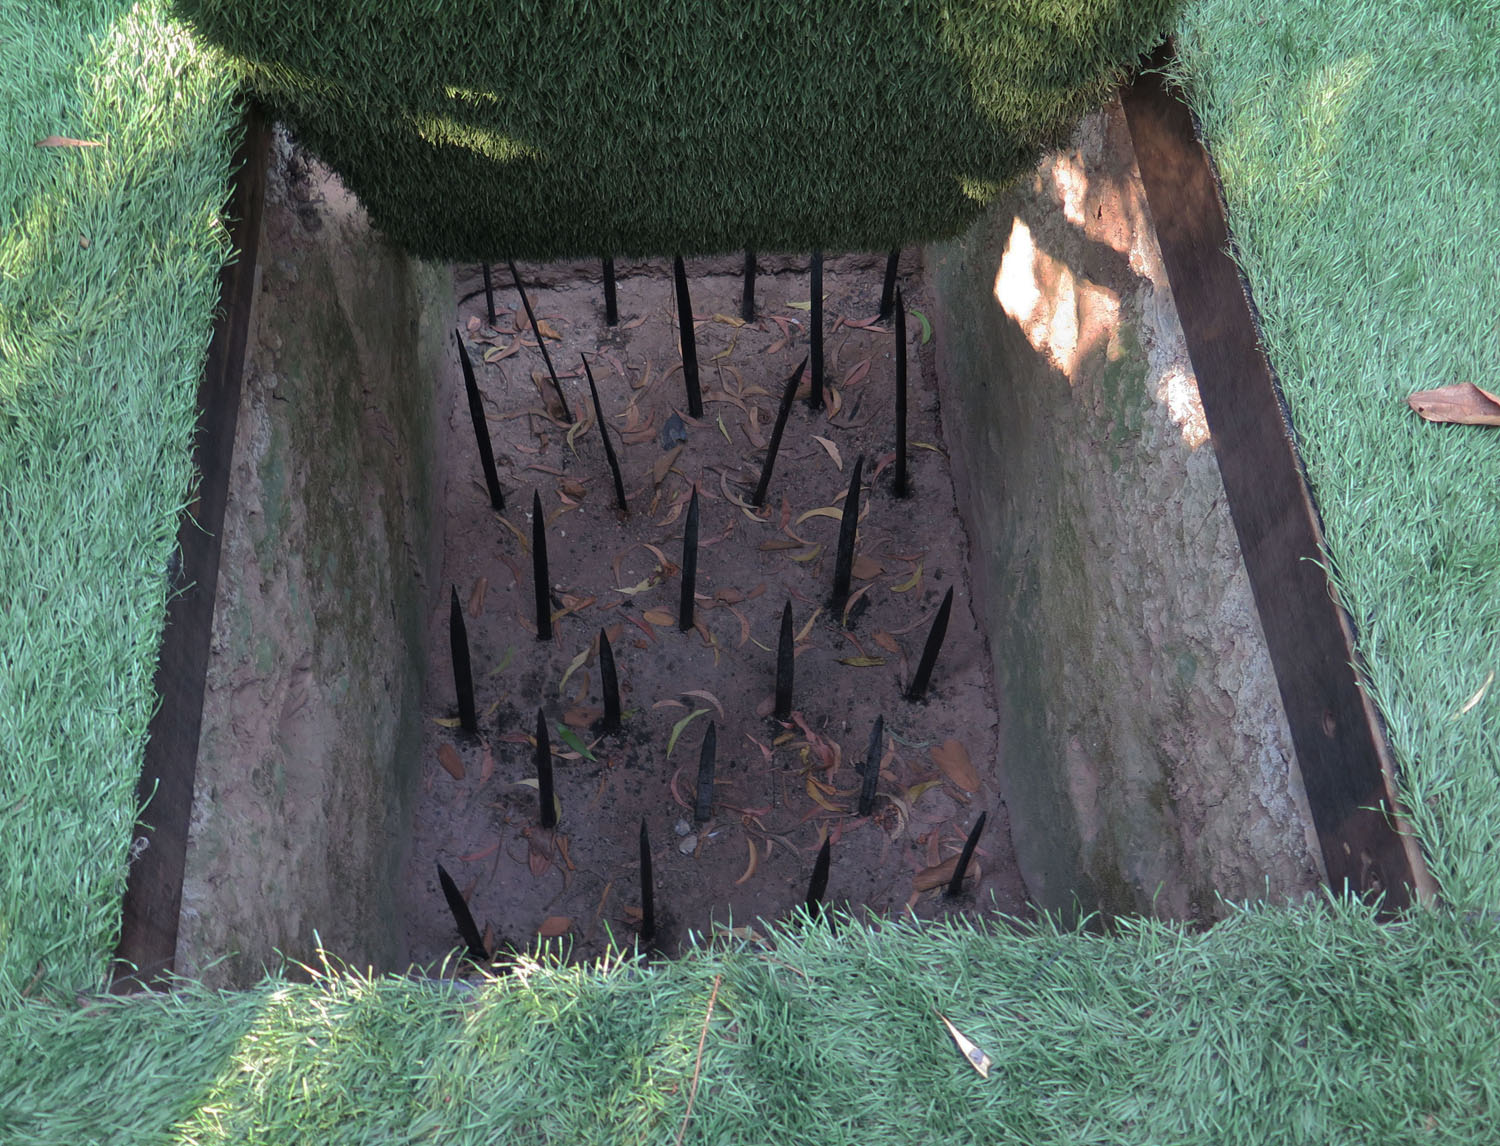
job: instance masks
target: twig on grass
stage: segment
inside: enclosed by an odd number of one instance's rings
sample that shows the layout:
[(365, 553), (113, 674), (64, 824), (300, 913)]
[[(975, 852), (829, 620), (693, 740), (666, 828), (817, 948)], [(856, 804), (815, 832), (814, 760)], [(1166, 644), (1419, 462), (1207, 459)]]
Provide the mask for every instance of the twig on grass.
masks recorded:
[(711, 1020), (722, 976), (716, 973), (700, 1036), (691, 1083), (687, 1109), (676, 1139), (676, 1146), (681, 1146), (692, 1114), (701, 1068), (701, 1062), (708, 1028)]

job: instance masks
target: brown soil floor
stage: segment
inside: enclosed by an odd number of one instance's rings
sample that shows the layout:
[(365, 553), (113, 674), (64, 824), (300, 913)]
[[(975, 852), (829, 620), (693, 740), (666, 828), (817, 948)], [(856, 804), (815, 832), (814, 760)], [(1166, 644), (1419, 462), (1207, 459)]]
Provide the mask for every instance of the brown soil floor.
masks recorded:
[[(457, 729), (447, 594), (433, 615), (423, 777), (404, 890), (409, 959), (431, 965), (461, 942), (437, 880), (436, 861), (453, 874), (490, 946), (534, 947), (539, 934), (554, 935), (569, 958), (587, 958), (635, 940), (641, 907), (638, 825), (649, 826), (660, 950), (671, 955), (685, 942), (784, 915), (802, 901), (824, 836), (833, 840), (827, 902), (928, 918), (954, 911), (1027, 912), (996, 782), (997, 730), (989, 656), (970, 610), (966, 550), (942, 436), (917, 253), (906, 253), (902, 281), (908, 308), (912, 498), (893, 498), (895, 340), (891, 323), (876, 323), (884, 259), (862, 255), (828, 260), (824, 282), (828, 405), (820, 413), (797, 401), (789, 418), (763, 516), (748, 509), (783, 384), (809, 349), (807, 260), (763, 260), (757, 283), (758, 321), (740, 324), (741, 279), (736, 259), (688, 262), (705, 416), (688, 418), (670, 264), (619, 265), (619, 325), (606, 326), (599, 264), (582, 262), (520, 268), (578, 428), (563, 421), (509, 272), (495, 268), (495, 325), (489, 325), (477, 267), (461, 275), (459, 326), (478, 375), (507, 509), (490, 509), (464, 393), (440, 418), (449, 471), (444, 577), (463, 601), (479, 710), (479, 739)], [(829, 610), (839, 512), (857, 455), (865, 458), (854, 588), (859, 595), (845, 628)], [(533, 490), (545, 507), (555, 638), (538, 642), (529, 547)], [(561, 817), (554, 835), (539, 830), (532, 735), (538, 706), (547, 712)], [(695, 629), (676, 628), (686, 506), (695, 484), (702, 504)], [(781, 608), (790, 600), (798, 634), (793, 721), (770, 718)], [(948, 586), (956, 590), (952, 618), (925, 703), (902, 699), (932, 619)], [(602, 627), (613, 645), (627, 715), (623, 733), (600, 738), (592, 728), (602, 713), (597, 637)], [(954, 902), (932, 887), (982, 811), (989, 815), (964, 897)], [(630, 513), (619, 512), (579, 355), (588, 355), (623, 471)], [(855, 815), (861, 765), (876, 716), (885, 717), (879, 792), (873, 817)], [(718, 744), (713, 818), (697, 825), (692, 812), (701, 742), (712, 720)]]

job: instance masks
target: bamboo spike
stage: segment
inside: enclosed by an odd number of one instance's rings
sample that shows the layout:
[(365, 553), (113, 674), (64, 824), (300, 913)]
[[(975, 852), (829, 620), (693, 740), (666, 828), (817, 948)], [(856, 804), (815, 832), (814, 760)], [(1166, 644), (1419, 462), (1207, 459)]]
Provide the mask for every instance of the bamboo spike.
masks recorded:
[(966, 871), (985, 825), (987, 813), (983, 811), (968, 836), (960, 855), (952, 877), (945, 892), (947, 898), (955, 898), (960, 894)]
[(490, 264), (482, 263), (482, 269), (484, 290), (486, 299), (488, 324), (493, 328), (496, 322), (496, 316), (491, 276)]
[(716, 749), (716, 727), (714, 721), (710, 720), (701, 745), (694, 814), (695, 821), (700, 823), (708, 821), (712, 815)]
[(854, 553), (860, 505), (860, 488), (864, 458), (862, 454), (857, 457), (842, 510), (835, 567), (832, 607), (840, 613), (850, 594)]
[(910, 496), (907, 463), (907, 412), (908, 406), (907, 367), (907, 337), (905, 308), (902, 293), (899, 286), (896, 291), (895, 313), (896, 363), (896, 456), (892, 488), (896, 497), (903, 498)]
[(775, 701), (773, 715), (777, 720), (790, 720), (792, 707), (795, 655), (791, 602), (787, 600), (781, 618), (776, 667)]
[(531, 326), (532, 332), (542, 353), (551, 380), (562, 407), (564, 417), (567, 422), (572, 423), (574, 419), (547, 349), (546, 342), (537, 323), (534, 312), (514, 262), (508, 259), (508, 265)]
[(795, 393), (809, 359), (805, 357), (785, 384), (776, 419), (763, 464), (761, 475), (752, 502), (753, 507), (759, 508), (763, 506), (772, 472)]
[(600, 434), (603, 441), (607, 460), (611, 470), (615, 489), (618, 508), (625, 513), (629, 512), (618, 459), (606, 425), (596, 384), (587, 359), (581, 355), (586, 372)]
[(599, 649), (602, 693), (603, 693), (604, 713), (601, 729), (603, 733), (611, 733), (619, 730), (621, 726), (621, 710), (616, 665), (611, 645), (605, 630), (601, 628), (599, 637), (600, 645)]
[(539, 640), (552, 640), (552, 635), (550, 587), (544, 518), (539, 493), (534, 490), (532, 529), (532, 556), (536, 613), (537, 636)]
[(755, 320), (755, 283), (757, 268), (755, 252), (747, 247), (745, 252), (741, 311), (740, 318), (747, 323)]
[(815, 250), (812, 255), (811, 270), (810, 328), (811, 387), (808, 403), (811, 408), (821, 410), (824, 405), (823, 393), (824, 373), (823, 348), (823, 255), (821, 250)]
[(702, 418), (703, 412), (691, 303), (684, 263), (681, 254), (674, 257), (674, 279), (684, 379), (688, 399), (689, 415), (694, 418)]
[(699, 507), (698, 492), (695, 484), (686, 518), (681, 569), (681, 587), (678, 623), (679, 631), (686, 632), (693, 628), (695, 613), (695, 596), (699, 535)]
[(808, 888), (806, 905), (809, 915), (817, 919), (822, 913), (822, 899), (826, 892), (831, 860), (831, 836), (825, 836), (822, 846), (817, 857)]
[(896, 287), (896, 281), (899, 264), (900, 252), (899, 248), (891, 251), (888, 256), (883, 283), (878, 319), (883, 322), (889, 318), (891, 314), (893, 295), (893, 291)]
[(867, 817), (872, 814), (879, 777), (883, 743), (883, 715), (878, 715), (872, 729), (868, 744), (858, 808), (858, 815)]
[(917, 670), (907, 691), (906, 698), (910, 701), (919, 701), (925, 696), (934, 664), (945, 635), (949, 620), (953, 597), (953, 588), (949, 586), (929, 632)]
[(607, 325), (612, 327), (618, 325), (616, 278), (613, 257), (604, 257), (603, 262), (603, 270), (604, 292)]
[(491, 443), (481, 397), (472, 364), (460, 333), (455, 329), (455, 339), (458, 346), (467, 399), (481, 464), (492, 507), (499, 512), (505, 509), (505, 501), (496, 470)]
[(640, 935), (641, 942), (647, 944), (654, 939), (656, 931), (652, 862), (646, 821), (644, 817), (640, 821), (639, 840), (639, 850), (641, 875), (642, 921)]
[(485, 965), (490, 960), (482, 938), (466, 902), (448, 872), (438, 862), (437, 867), (440, 883), (445, 899), (472, 961), (481, 966)]
[(450, 609), (450, 638), (451, 654), (461, 727), (466, 734), (473, 736), (478, 734), (477, 720), (466, 626), (455, 586), (451, 586)]
[(550, 743), (544, 710), (538, 707), (537, 716), (534, 758), (538, 781), (540, 824), (545, 829), (556, 828), (557, 817)]

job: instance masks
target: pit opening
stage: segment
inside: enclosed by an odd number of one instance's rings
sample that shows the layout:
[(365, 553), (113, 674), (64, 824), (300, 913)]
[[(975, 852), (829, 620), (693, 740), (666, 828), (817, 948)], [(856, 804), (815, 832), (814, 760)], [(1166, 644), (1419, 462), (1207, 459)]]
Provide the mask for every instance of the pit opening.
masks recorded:
[[(221, 576), (177, 949), (177, 971), (212, 982), (245, 983), (282, 957), (310, 960), (317, 944), (355, 964), (393, 971), (437, 961), (461, 943), (435, 868), (450, 870), (489, 946), (527, 947), (549, 933), (580, 959), (632, 938), (640, 907), (638, 829), (643, 817), (651, 837), (660, 950), (781, 915), (804, 901), (820, 842), (833, 841), (827, 900), (882, 912), (1154, 912), (1212, 922), (1224, 896), (1291, 898), (1315, 888), (1323, 870), (1276, 692), (1211, 456), (1194, 425), (1192, 376), (1118, 105), (1087, 120), (1074, 140), (960, 240), (900, 256), (908, 323), (912, 499), (892, 496), (894, 333), (877, 320), (885, 255), (830, 255), (824, 276), (827, 410), (794, 404), (761, 523), (748, 508), (781, 387), (808, 349), (808, 257), (760, 257), (754, 323), (741, 323), (742, 256), (688, 261), (705, 416), (686, 415), (670, 261), (617, 262), (619, 326), (608, 327), (598, 262), (519, 267), (574, 417), (593, 422), (579, 354), (588, 357), (620, 452), (631, 515), (618, 515), (597, 425), (569, 432), (516, 291), (503, 267), (490, 268), (497, 316), (491, 325), (480, 267), (423, 267), (384, 245), (334, 178), (279, 137), (274, 150)], [(860, 454), (866, 476), (849, 628), (829, 617), (838, 506)], [(491, 509), (455, 350), (455, 327), (475, 368), (507, 505)], [(529, 546), (531, 493), (544, 497), (555, 638), (536, 640)], [(449, 629), (455, 591), (468, 633), (481, 736), (458, 730)], [(770, 719), (779, 615), (790, 600), (797, 635), (795, 719), (785, 728)], [(697, 629), (677, 631), (683, 525), (694, 483), (701, 512)], [(556, 837), (540, 832), (530, 732), (544, 708), (562, 817)], [(610, 634), (628, 718), (623, 734), (597, 739), (600, 628)], [(950, 585), (954, 612), (925, 703), (903, 700), (928, 625)], [(988, 817), (974, 875), (958, 902), (942, 897), (940, 876), (982, 811)], [(884, 718), (878, 809), (868, 820), (852, 812), (874, 717)], [(713, 816), (700, 823), (692, 810), (701, 739), (713, 720), (718, 747)]]

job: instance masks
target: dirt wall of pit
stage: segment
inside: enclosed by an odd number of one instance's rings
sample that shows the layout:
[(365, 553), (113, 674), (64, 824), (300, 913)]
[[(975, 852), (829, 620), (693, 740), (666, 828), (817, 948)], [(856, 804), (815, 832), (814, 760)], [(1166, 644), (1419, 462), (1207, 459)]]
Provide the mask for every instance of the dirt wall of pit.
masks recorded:
[(944, 422), (955, 460), (960, 505), (971, 533), (977, 611), (987, 624), (1001, 702), (1001, 770), (1018, 859), (1033, 901), (1045, 908), (1210, 919), (1224, 913), (1219, 899), (1293, 898), (1317, 886), (1323, 870), (1286, 722), (1122, 113), (1118, 103), (1084, 120), (1067, 148), (1044, 158), (1033, 177), (1005, 194), (964, 237), (926, 252), (936, 305)]
[(395, 898), (416, 779), (426, 624), (441, 548), (433, 390), (452, 385), (445, 348), (455, 304), (450, 271), (410, 260), (373, 234), (359, 205), (320, 169), (305, 162), (279, 132), (274, 145), (223, 546), (175, 969), (216, 986), (246, 985), (284, 957), (316, 963), (316, 943), (357, 964), (390, 965), (400, 951)]

